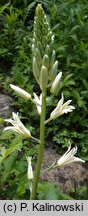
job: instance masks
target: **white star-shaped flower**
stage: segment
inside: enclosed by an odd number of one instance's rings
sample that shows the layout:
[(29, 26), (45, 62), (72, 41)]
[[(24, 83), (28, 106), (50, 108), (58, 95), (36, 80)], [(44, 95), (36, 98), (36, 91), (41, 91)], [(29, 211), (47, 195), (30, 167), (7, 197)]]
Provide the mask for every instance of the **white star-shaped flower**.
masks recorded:
[(72, 100), (68, 100), (67, 102), (63, 103), (64, 101), (64, 97), (62, 93), (62, 96), (57, 105), (55, 109), (51, 112), (50, 117), (49, 119), (44, 122), (47, 123), (52, 120), (55, 119), (60, 116), (64, 114), (64, 113), (68, 114), (66, 113), (71, 112), (76, 108), (74, 106), (70, 105), (68, 104), (70, 104)]
[(18, 112), (16, 115), (14, 112), (12, 113), (13, 119), (5, 119), (5, 121), (10, 123), (14, 126), (7, 126), (4, 130), (4, 131), (11, 130), (12, 130), (27, 137), (31, 137), (31, 133), (30, 132), (23, 124), (20, 120), (18, 116)]
[(50, 116), (51, 119), (54, 119), (64, 114), (64, 113), (68, 114), (66, 113), (71, 112), (73, 111), (74, 108), (75, 110), (75, 107), (71, 105), (69, 105), (71, 102), (71, 100), (69, 100), (65, 103), (63, 103), (64, 101), (64, 97), (62, 93), (62, 97), (58, 103), (56, 107), (53, 111)]
[(85, 161), (79, 158), (74, 156), (77, 152), (77, 147), (75, 147), (71, 149), (71, 145), (66, 152), (57, 162), (56, 167), (58, 166), (62, 166), (75, 162), (85, 162)]

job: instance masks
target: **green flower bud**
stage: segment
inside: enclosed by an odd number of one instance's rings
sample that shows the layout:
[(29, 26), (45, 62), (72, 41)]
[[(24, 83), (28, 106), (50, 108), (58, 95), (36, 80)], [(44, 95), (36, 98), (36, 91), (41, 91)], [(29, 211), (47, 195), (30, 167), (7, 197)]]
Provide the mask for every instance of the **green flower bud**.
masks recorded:
[(33, 38), (32, 42), (35, 44), (35, 38)]
[(57, 76), (55, 78), (51, 86), (51, 90), (50, 88), (51, 93), (56, 94), (57, 94), (59, 88), (59, 84), (62, 76), (62, 72), (59, 72)]
[(38, 48), (36, 48), (35, 51), (36, 60), (37, 64), (41, 67), (42, 62), (42, 58), (40, 52)]
[(43, 64), (48, 70), (49, 64), (49, 59), (48, 55), (44, 55), (42, 62), (42, 66)]
[(54, 35), (51, 36), (51, 41), (50, 45), (53, 46), (54, 42)]
[(33, 73), (35, 78), (38, 83), (39, 83), (39, 78), (40, 72), (37, 64), (36, 59), (37, 58), (33, 57)]
[(42, 91), (47, 87), (48, 78), (47, 74), (47, 70), (45, 66), (42, 66), (40, 74), (40, 87)]
[(50, 80), (52, 80), (53, 81), (56, 76), (58, 67), (58, 61), (55, 61), (55, 62), (52, 67), (50, 73), (50, 77), (49, 75)]
[(37, 45), (36, 46), (38, 49), (41, 55), (42, 57), (43, 55), (43, 49), (42, 45), (40, 41), (37, 41)]
[(50, 48), (50, 47), (51, 46), (47, 45), (45, 50), (45, 54), (49, 56), (50, 56), (50, 51), (51, 53)]
[(47, 41), (49, 44), (52, 43), (52, 32), (49, 28), (49, 34), (47, 36), (48, 41), (47, 39)]
[(52, 67), (55, 61), (55, 50), (53, 50), (51, 55), (50, 58), (50, 66)]
[(36, 45), (32, 44), (32, 51), (34, 55), (35, 53), (35, 46)]

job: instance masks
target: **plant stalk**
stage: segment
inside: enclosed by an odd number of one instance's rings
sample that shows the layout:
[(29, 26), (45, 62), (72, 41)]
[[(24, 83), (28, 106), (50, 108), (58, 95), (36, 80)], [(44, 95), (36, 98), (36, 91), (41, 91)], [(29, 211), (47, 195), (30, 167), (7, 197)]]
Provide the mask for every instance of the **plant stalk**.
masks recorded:
[(30, 198), (30, 200), (35, 200), (36, 198), (36, 196), (38, 184), (40, 173), (40, 172), (42, 161), (44, 149), (45, 133), (45, 124), (44, 124), (46, 116), (46, 88), (45, 88), (42, 94), (42, 105), (40, 124), (40, 143), (38, 157), (35, 171), (33, 184), (32, 188), (32, 192)]

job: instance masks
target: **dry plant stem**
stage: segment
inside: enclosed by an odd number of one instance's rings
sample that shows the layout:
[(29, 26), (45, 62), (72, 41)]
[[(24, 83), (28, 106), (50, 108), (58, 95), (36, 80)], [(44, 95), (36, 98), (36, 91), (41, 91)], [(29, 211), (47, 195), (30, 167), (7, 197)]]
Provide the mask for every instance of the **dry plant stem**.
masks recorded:
[(34, 179), (32, 188), (32, 192), (30, 198), (30, 200), (34, 200), (36, 199), (36, 195), (38, 184), (40, 172), (42, 162), (44, 147), (45, 131), (45, 124), (44, 124), (46, 116), (46, 90), (45, 88), (42, 94), (42, 109), (41, 113), (40, 126), (40, 144), (38, 156), (36, 167), (35, 173), (34, 175)]

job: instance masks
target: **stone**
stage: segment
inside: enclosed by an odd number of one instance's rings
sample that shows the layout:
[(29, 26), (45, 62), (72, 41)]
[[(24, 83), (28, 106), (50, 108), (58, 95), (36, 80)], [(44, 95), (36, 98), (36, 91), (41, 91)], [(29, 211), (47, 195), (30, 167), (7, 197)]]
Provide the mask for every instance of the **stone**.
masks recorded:
[(13, 110), (11, 106), (12, 100), (12, 98), (8, 96), (9, 95), (0, 94), (0, 118), (5, 118), (3, 119), (8, 118), (10, 117)]
[[(55, 185), (59, 187), (61, 192), (66, 194), (71, 195), (71, 190), (76, 186), (78, 189), (80, 186), (84, 186), (87, 185), (88, 179), (88, 165), (86, 163), (78, 162), (74, 162), (74, 163), (61, 167), (55, 169), (47, 172), (47, 173), (40, 177), (41, 182), (42, 180), (54, 183)], [(50, 147), (49, 148), (45, 148), (43, 157), (42, 170), (43, 170), (50, 166), (53, 162), (58, 160), (58, 159), (62, 156), (56, 153), (58, 152), (54, 152), (56, 151)]]

